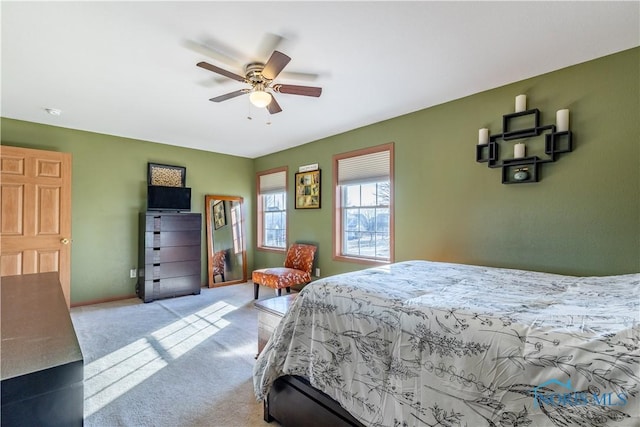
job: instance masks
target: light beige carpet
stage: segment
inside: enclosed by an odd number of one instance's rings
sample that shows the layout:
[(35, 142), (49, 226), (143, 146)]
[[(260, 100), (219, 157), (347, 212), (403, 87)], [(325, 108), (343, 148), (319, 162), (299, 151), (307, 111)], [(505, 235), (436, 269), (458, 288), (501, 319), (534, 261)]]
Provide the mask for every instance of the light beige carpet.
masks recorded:
[[(71, 315), (85, 360), (84, 404), (85, 426), (150, 426), (159, 427), (200, 426), (225, 427), (230, 426), (265, 427), (279, 425), (265, 423), (262, 418), (262, 404), (256, 401), (253, 392), (252, 373), (257, 347), (257, 313), (254, 307), (253, 284), (247, 283), (210, 289), (204, 287), (200, 295), (158, 300), (146, 304), (136, 298), (115, 302), (72, 308)], [(260, 299), (275, 297), (272, 290), (263, 288)]]

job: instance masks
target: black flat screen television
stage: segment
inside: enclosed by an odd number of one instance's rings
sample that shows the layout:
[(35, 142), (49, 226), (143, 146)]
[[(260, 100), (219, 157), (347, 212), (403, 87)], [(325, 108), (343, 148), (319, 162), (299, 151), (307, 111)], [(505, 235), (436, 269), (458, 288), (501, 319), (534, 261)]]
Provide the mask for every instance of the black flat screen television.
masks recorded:
[(162, 211), (190, 211), (191, 207), (191, 188), (183, 187), (148, 186), (147, 199), (147, 210)]

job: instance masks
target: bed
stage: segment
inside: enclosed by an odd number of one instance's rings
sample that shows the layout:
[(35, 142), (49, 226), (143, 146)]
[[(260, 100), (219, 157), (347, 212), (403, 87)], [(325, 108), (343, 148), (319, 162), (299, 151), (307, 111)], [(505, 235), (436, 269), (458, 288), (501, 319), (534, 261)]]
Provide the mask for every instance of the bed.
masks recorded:
[[(255, 396), (265, 402), (265, 420), (277, 419), (282, 425), (295, 425), (297, 420), (310, 420), (306, 425), (330, 425), (317, 418), (322, 411), (347, 412), (338, 415), (345, 425), (387, 426), (497, 426), (501, 427), (568, 426), (640, 426), (640, 274), (599, 277), (575, 277), (536, 272), (424, 261), (409, 261), (320, 279), (305, 287), (287, 312), (253, 367)], [(299, 393), (306, 396), (316, 391), (311, 404), (298, 403)]]

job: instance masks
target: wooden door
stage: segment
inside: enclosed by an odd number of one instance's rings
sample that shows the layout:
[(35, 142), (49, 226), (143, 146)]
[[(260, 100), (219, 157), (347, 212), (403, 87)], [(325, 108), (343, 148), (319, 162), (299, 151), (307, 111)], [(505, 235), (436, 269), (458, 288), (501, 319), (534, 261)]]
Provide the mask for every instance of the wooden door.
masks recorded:
[(58, 272), (64, 295), (68, 306), (70, 305), (70, 261), (71, 239), (71, 154), (5, 146), (0, 146), (0, 171), (1, 175), (0, 196), (0, 276), (18, 275), (53, 271)]

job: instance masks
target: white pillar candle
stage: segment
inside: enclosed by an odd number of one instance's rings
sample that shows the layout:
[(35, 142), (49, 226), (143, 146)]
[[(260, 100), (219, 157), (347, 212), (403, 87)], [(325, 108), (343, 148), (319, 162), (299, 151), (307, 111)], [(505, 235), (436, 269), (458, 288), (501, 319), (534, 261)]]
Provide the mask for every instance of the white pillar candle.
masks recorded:
[(556, 129), (558, 132), (562, 132), (570, 130), (569, 129), (569, 110), (567, 109), (562, 109), (557, 111), (556, 116)]
[(514, 158), (521, 158), (525, 157), (525, 144), (523, 143), (516, 143), (514, 146)]
[(483, 129), (479, 129), (478, 144), (488, 144), (489, 142), (489, 129), (485, 128), (481, 128)]
[(522, 94), (515, 97), (515, 112), (522, 112), (526, 110), (526, 95)]

